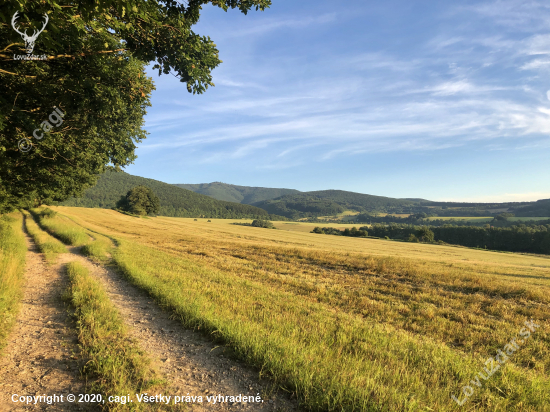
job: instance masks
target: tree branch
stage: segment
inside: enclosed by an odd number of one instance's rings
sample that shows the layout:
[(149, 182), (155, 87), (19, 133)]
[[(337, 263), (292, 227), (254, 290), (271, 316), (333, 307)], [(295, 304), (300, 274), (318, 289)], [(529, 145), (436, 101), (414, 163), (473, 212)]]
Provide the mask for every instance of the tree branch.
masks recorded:
[(0, 73), (4, 73), (13, 75), (17, 76), (21, 76), (29, 78), (36, 78), (36, 76), (32, 76), (19, 74), (10, 72), (0, 69)]
[(92, 55), (103, 54), (114, 53), (122, 51), (126, 51), (127, 49), (122, 48), (122, 49), (111, 50), (94, 52), (86, 53), (79, 53), (72, 55), (65, 55), (67, 54), (62, 55), (52, 56), (48, 56), (47, 59), (49, 60), (66, 57), (67, 58), (83, 57)]

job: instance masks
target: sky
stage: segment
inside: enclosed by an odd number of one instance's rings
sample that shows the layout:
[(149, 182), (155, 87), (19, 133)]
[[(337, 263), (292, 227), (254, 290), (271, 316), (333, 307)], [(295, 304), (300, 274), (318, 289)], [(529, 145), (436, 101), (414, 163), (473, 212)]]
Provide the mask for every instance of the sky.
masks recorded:
[(207, 183), (215, 181), (247, 186), (282, 187), (305, 191), (335, 189), (393, 197), (461, 201), (527, 201), (550, 197), (550, 2), (530, 0), (470, 1), (412, 0), (345, 0), (274, 0), (270, 9), (244, 15), (235, 10), (227, 12), (211, 5), (206, 6), (194, 32), (211, 37), (218, 46), (223, 63), (213, 71), (215, 86), (202, 95), (191, 95), (176, 77), (149, 71), (156, 85), (144, 127), (150, 134), (137, 148), (138, 159), (126, 172), (170, 183)]

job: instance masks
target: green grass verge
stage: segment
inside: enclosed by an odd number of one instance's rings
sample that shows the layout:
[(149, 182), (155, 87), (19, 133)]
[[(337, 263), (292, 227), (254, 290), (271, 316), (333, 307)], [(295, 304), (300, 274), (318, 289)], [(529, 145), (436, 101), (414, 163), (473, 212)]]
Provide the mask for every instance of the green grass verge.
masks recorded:
[(87, 256), (98, 262), (105, 262), (113, 245), (112, 241), (107, 237), (98, 233), (88, 231), (69, 218), (58, 213), (48, 208), (37, 208), (30, 211), (33, 216), (38, 220), (40, 226), (51, 235), (59, 239), (66, 244), (76, 246), (81, 246), (82, 253)]
[(15, 322), (22, 296), (23, 276), (26, 252), (27, 250), (22, 230), (22, 218), (20, 214), (7, 215), (0, 216), (0, 349), (4, 348), (9, 333)]
[[(82, 348), (89, 359), (83, 371), (92, 378), (93, 382), (89, 392), (102, 394), (106, 398), (110, 396), (123, 396), (127, 394), (133, 394), (163, 385), (151, 365), (151, 361), (146, 355), (129, 336), (120, 314), (113, 305), (101, 284), (90, 276), (86, 268), (78, 262), (72, 262), (67, 265), (67, 272), (71, 283), (65, 294), (65, 299), (71, 302), (77, 322), (79, 340)], [(123, 405), (114, 403), (106, 405), (109, 410), (116, 410), (139, 409), (142, 405), (135, 403)]]
[[(305, 406), (316, 411), (456, 411), (464, 409), (451, 400), (451, 394), (461, 399), (461, 391), (483, 366), (483, 361), (494, 353), (463, 354), (428, 336), (416, 336), (383, 323), (373, 323), (362, 317), (336, 310), (261, 282), (244, 279), (232, 274), (201, 265), (124, 239), (113, 253), (114, 261), (131, 282), (150, 293), (161, 305), (172, 310), (185, 326), (197, 328), (226, 342), (244, 359), (260, 368), (280, 383), (295, 391)], [(520, 368), (509, 362), (479, 388), (475, 389), (475, 397), (470, 400), (467, 407), (485, 411), (548, 411), (550, 403), (550, 382), (546, 374)]]
[(41, 229), (34, 220), (32, 216), (27, 211), (23, 211), (25, 218), (25, 225), (28, 233), (33, 239), (42, 254), (43, 253), (48, 263), (54, 263), (59, 253), (66, 253), (68, 252), (65, 246), (57, 239), (53, 237)]
[(85, 245), (81, 248), (82, 253), (87, 256), (98, 262), (104, 262), (108, 260), (109, 254), (113, 247), (112, 241), (107, 237), (100, 234), (94, 232), (92, 235), (95, 239), (93, 241)]
[(61, 240), (63, 243), (74, 246), (82, 246), (91, 242), (92, 240), (85, 230), (67, 218), (48, 208), (38, 208), (36, 209), (31, 209), (30, 212), (44, 230)]

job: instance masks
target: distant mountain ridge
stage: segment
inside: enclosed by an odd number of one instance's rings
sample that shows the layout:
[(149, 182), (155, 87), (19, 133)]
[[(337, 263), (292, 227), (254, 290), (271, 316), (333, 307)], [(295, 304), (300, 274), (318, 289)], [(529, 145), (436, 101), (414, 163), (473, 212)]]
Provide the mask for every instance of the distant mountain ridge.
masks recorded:
[(241, 186), (218, 182), (198, 184), (181, 184), (175, 185), (221, 200), (227, 200), (256, 206), (272, 214), (281, 215), (291, 219), (313, 218), (325, 216), (333, 216), (349, 210), (365, 214), (390, 213), (397, 214), (413, 214), (424, 213), (428, 215), (445, 216), (491, 216), (504, 211), (513, 213), (517, 216), (534, 217), (550, 216), (550, 200), (540, 200), (536, 202), (478, 203), (454, 202), (440, 202), (417, 198), (393, 198), (339, 190), (326, 190), (303, 192), (292, 189), (283, 189)]
[(219, 200), (232, 201), (259, 207), (271, 213), (295, 219), (299, 218), (334, 215), (349, 210), (360, 212), (383, 210), (387, 208), (400, 208), (417, 205), (422, 202), (430, 202), (424, 199), (398, 199), (339, 190), (326, 190), (303, 192), (293, 189), (256, 187), (241, 186), (218, 182), (198, 184), (176, 184), (175, 186), (186, 189), (212, 197)]
[(255, 203), (253, 205), (261, 208), (271, 213), (285, 216), (289, 218), (296, 219), (309, 217), (332, 216), (350, 210), (358, 212), (393, 211), (401, 213), (410, 213), (420, 205), (420, 200), (400, 199), (358, 193), (339, 190), (322, 190), (288, 195)]
[(210, 196), (218, 200), (234, 202), (252, 205), (254, 203), (279, 197), (290, 194), (301, 193), (297, 190), (293, 189), (276, 188), (254, 187), (243, 186), (228, 184), (220, 182), (212, 182), (214, 183), (192, 184), (173, 184), (175, 186), (196, 192), (205, 195)]
[(60, 204), (68, 206), (111, 208), (115, 207), (117, 201), (131, 189), (139, 185), (150, 187), (161, 200), (161, 215), (177, 217), (240, 218), (255, 218), (276, 220), (282, 217), (293, 219), (312, 218), (337, 215), (346, 211), (355, 211), (368, 221), (370, 215), (382, 213), (397, 214), (422, 214), (445, 217), (450, 216), (491, 216), (504, 212), (526, 217), (550, 217), (550, 198), (532, 202), (486, 203), (438, 202), (415, 198), (392, 198), (339, 190), (326, 190), (303, 192), (293, 189), (239, 186), (218, 182), (203, 184), (181, 184), (175, 185), (111, 170), (99, 177), (97, 185), (85, 191), (82, 197), (70, 199)]
[(96, 185), (86, 190), (81, 198), (72, 198), (59, 204), (66, 206), (98, 208), (113, 208), (119, 199), (131, 189), (140, 185), (151, 188), (159, 198), (161, 203), (160, 215), (175, 217), (235, 218), (266, 219), (278, 219), (279, 217), (271, 216), (264, 210), (250, 205), (223, 201), (169, 184), (151, 179), (131, 175), (124, 172), (117, 172), (110, 170), (101, 175)]

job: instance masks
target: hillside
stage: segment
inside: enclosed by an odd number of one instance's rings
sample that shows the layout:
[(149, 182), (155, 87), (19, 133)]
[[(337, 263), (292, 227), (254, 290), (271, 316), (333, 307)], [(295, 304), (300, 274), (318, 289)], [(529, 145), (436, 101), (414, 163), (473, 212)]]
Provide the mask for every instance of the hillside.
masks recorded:
[(360, 212), (372, 212), (392, 209), (400, 213), (414, 213), (419, 204), (419, 200), (399, 199), (370, 195), (338, 190), (324, 190), (288, 195), (277, 198), (255, 203), (253, 204), (271, 213), (281, 215), (295, 219), (299, 218), (325, 216), (333, 215), (344, 212), (346, 210), (352, 210)]
[(289, 194), (300, 193), (298, 190), (278, 188), (252, 187), (235, 185), (218, 182), (211, 183), (195, 184), (175, 184), (175, 186), (189, 190), (212, 197), (218, 200), (227, 201), (245, 204), (250, 204), (280, 197)]
[(333, 216), (349, 210), (361, 213), (362, 221), (369, 221), (370, 214), (382, 213), (405, 214), (425, 213), (431, 216), (449, 217), (454, 216), (490, 216), (504, 212), (526, 217), (541, 217), (550, 216), (550, 199), (535, 202), (507, 203), (475, 203), (437, 202), (416, 198), (400, 199), (339, 190), (326, 190), (306, 192), (290, 189), (239, 186), (217, 182), (206, 184), (178, 184), (174, 185), (121, 172), (107, 171), (99, 180), (96, 186), (85, 191), (82, 198), (66, 200), (60, 205), (97, 208), (113, 208), (118, 200), (132, 188), (139, 185), (150, 187), (161, 199), (161, 215), (177, 217), (264, 218), (279, 219), (283, 216), (292, 219), (313, 218), (325, 216)]
[(543, 217), (550, 216), (550, 199), (542, 199), (513, 211), (516, 216), (521, 217)]
[(506, 212), (525, 217), (543, 217), (550, 216), (550, 200), (540, 200), (536, 202), (479, 203), (437, 202), (416, 198), (391, 198), (338, 190), (324, 190), (287, 195), (254, 203), (253, 205), (264, 209), (270, 213), (281, 215), (294, 219), (333, 216), (348, 210), (360, 212), (363, 220), (371, 214), (383, 213), (398, 214), (415, 214), (424, 213), (430, 216), (449, 217), (474, 217), (493, 216), (500, 213)]
[(151, 188), (157, 195), (161, 202), (161, 208), (160, 215), (173, 217), (240, 218), (269, 218), (268, 213), (260, 208), (248, 205), (217, 200), (211, 197), (155, 180), (131, 175), (124, 172), (107, 171), (100, 177), (96, 186), (86, 190), (81, 198), (72, 198), (59, 204), (65, 206), (70, 206), (96, 208), (114, 208), (117, 201), (131, 189), (136, 186), (141, 185)]

